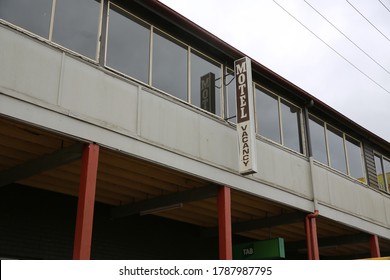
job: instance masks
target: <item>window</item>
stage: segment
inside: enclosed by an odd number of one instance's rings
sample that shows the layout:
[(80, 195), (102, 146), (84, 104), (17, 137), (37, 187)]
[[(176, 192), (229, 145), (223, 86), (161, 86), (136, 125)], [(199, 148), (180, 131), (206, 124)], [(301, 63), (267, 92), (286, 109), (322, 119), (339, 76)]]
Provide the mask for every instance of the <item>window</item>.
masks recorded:
[(188, 84), (187, 80), (188, 64), (188, 52), (187, 48), (175, 42), (171, 38), (157, 31), (153, 35), (153, 55), (152, 64), (153, 62), (152, 83), (153, 86), (160, 89), (181, 99), (187, 101)]
[(211, 62), (210, 59), (205, 58), (204, 56), (192, 50), (190, 58), (190, 63), (191, 67), (190, 71), (191, 91), (190, 90), (191, 100), (191, 104), (200, 107), (201, 97), (201, 77), (211, 72), (215, 75), (215, 115), (221, 115), (221, 101), (220, 97), (221, 93), (221, 65), (216, 64), (215, 62)]
[(356, 140), (348, 136), (345, 137), (346, 141), (346, 146), (348, 163), (349, 175), (357, 179), (362, 182), (366, 182), (366, 180), (362, 162), (362, 158), (363, 156), (361, 147), (359, 142)]
[(374, 155), (376, 171), (377, 175), (379, 188), (384, 191), (389, 192), (390, 192), (390, 160), (382, 156), (376, 154)]
[(278, 99), (275, 95), (268, 93), (264, 92), (256, 87), (256, 113), (257, 125), (258, 133), (261, 135), (278, 143), (281, 143), (280, 130), (279, 116)]
[(363, 161), (363, 155), (361, 143), (337, 129), (333, 127), (313, 116), (309, 114), (309, 121), (310, 137), (312, 152), (314, 159), (354, 178), (365, 183), (366, 181), (365, 171)]
[(309, 125), (311, 140), (311, 142), (313, 157), (317, 160), (327, 165), (329, 164), (328, 161), (327, 150), (326, 145), (325, 130), (324, 123), (310, 115), (309, 118)]
[(82, 1), (78, 0), (56, 0), (55, 13), (52, 40), (57, 43), (65, 47), (75, 51), (83, 55), (93, 59), (97, 59), (97, 48), (99, 32), (100, 12), (101, 6), (100, 1), (90, 0), (86, 0)]
[(150, 34), (150, 27), (130, 15), (121, 9), (113, 5), (110, 5), (108, 25), (107, 42), (106, 65), (120, 71), (125, 74), (135, 78), (145, 83), (148, 83), (149, 75), (149, 56)]
[(275, 95), (259, 88), (260, 87), (255, 87), (256, 105), (256, 112), (257, 130), (259, 134), (271, 140), (272, 140), (300, 153), (304, 153), (303, 148), (301, 126), (301, 109)]
[(385, 158), (383, 158), (384, 170), (384, 172), (386, 180), (387, 192), (390, 192), (390, 160), (389, 160)]
[(236, 96), (235, 83), (235, 79), (234, 70), (226, 68), (225, 77), (225, 81), (226, 87), (225, 85), (226, 93), (226, 98), (227, 106), (226, 104), (227, 112), (225, 112), (225, 118), (234, 123), (238, 122), (237, 121), (236, 116)]
[[(101, 1), (93, 0), (86, 0), (82, 1), (76, 0), (33, 0), (0, 0), (0, 18), (10, 22), (38, 35), (61, 45), (82, 55), (97, 61), (99, 30), (101, 11)], [(51, 6), (55, 4), (54, 10)]]
[(35, 1), (27, 0), (0, 0), (0, 18), (5, 20), (11, 23), (21, 27), (29, 31), (47, 39), (49, 38), (50, 23), (51, 19), (52, 9), (52, 0), (33, 0)]
[(300, 116), (301, 116), (299, 108), (283, 100), (281, 102), (282, 129), (283, 141), (283, 145), (301, 153), (303, 153), (300, 124)]
[(344, 173), (347, 173), (346, 162), (345, 153), (344, 148), (343, 133), (342, 133), (336, 129), (330, 126), (327, 126), (327, 134), (328, 144), (329, 158), (330, 166)]

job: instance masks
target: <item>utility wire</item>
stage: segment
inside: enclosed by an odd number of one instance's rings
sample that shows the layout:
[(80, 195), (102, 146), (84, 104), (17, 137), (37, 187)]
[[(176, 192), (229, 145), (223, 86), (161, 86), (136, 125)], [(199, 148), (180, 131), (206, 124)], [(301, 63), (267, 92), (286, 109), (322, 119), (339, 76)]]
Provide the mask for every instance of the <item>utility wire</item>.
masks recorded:
[(358, 13), (375, 29), (390, 42), (390, 39), (382, 32), (368, 19), (351, 3), (349, 2), (351, 1), (346, 0), (347, 3)]
[(390, 9), (380, 0), (378, 0), (386, 10), (390, 12)]
[(350, 42), (362, 52), (368, 57), (375, 63), (385, 71), (389, 74), (390, 74), (390, 72), (383, 66), (366, 52), (353, 41), (344, 33), (331, 22), (313, 6), (305, 0), (303, 1), (309, 6), (318, 14), (340, 33)]
[(306, 29), (308, 31), (312, 34), (329, 48), (332, 50), (339, 56), (354, 68), (374, 83), (379, 87), (385, 91), (390, 94), (390, 91), (385, 88), (380, 84), (377, 82), (367, 74), (346, 58), (340, 53), (326, 42), (310, 29), (281, 5), (275, 0), (271, 0), (283, 10), (290, 16)]

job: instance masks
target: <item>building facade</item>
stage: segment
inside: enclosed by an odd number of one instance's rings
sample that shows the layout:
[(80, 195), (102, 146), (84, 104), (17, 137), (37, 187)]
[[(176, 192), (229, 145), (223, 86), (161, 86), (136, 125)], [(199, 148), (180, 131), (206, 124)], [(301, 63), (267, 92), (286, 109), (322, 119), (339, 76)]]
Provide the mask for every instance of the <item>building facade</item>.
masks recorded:
[(289, 259), (353, 259), (390, 255), (390, 143), (355, 123), (314, 97), (255, 61), (251, 60), (250, 101), (253, 112), (253, 149), (256, 171), (246, 175), (239, 172), (239, 150), (237, 128), (236, 75), (234, 61), (247, 56), (157, 1), (59, 0), (0, 0), (0, 243), (0, 258), (40, 259), (231, 259), (234, 247), (275, 239), (282, 240), (283, 256), (267, 256)]

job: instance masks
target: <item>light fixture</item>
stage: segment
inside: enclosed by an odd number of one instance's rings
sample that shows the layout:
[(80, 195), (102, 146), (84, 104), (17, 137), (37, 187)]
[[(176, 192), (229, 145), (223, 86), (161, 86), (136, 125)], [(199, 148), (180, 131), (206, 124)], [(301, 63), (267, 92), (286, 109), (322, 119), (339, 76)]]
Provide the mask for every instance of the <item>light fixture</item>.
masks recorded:
[(183, 207), (183, 203), (175, 203), (177, 204), (168, 205), (160, 207), (153, 208), (145, 210), (140, 211), (140, 216), (148, 215), (149, 214), (153, 214), (161, 212), (175, 209)]

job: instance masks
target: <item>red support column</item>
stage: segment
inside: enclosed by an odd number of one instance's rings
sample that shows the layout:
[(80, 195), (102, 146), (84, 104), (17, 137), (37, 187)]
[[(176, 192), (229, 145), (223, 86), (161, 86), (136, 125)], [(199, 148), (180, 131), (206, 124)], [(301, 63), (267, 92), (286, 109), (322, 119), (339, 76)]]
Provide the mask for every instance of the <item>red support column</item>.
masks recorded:
[(310, 220), (306, 215), (305, 220), (305, 229), (306, 233), (307, 249), (308, 260), (312, 260), (313, 258), (312, 248), (311, 233), (311, 225)]
[(82, 260), (80, 259), (86, 260), (90, 259), (91, 248), (92, 232), (94, 209), (97, 173), (99, 153), (99, 146), (95, 144), (89, 144), (84, 146), (82, 161), (80, 180), (80, 184), (78, 204), (77, 213), (75, 235), (73, 257), (73, 259)]
[(317, 235), (316, 217), (319, 215), (319, 211), (317, 209), (314, 213), (308, 214), (305, 218), (305, 226), (307, 242), (308, 258), (310, 260), (319, 260), (319, 251)]
[(315, 260), (319, 260), (319, 249), (318, 245), (317, 232), (316, 219), (317, 218), (313, 217), (311, 219), (311, 233), (312, 245), (312, 249), (313, 259)]
[(373, 235), (370, 237), (370, 241), (371, 257), (374, 258), (379, 258), (381, 257), (380, 253), (380, 249), (378, 237), (377, 235)]
[(221, 260), (232, 260), (232, 241), (231, 218), (231, 195), (230, 188), (226, 186), (221, 186), (218, 191), (218, 211), (219, 233), (219, 255)]

